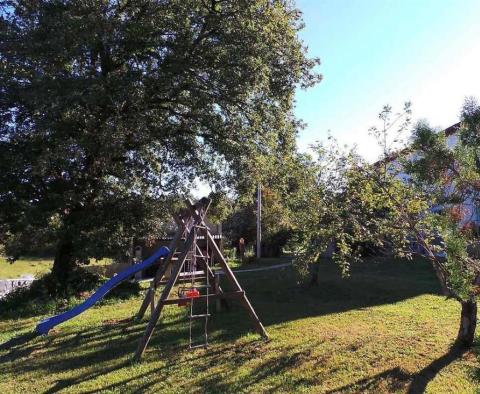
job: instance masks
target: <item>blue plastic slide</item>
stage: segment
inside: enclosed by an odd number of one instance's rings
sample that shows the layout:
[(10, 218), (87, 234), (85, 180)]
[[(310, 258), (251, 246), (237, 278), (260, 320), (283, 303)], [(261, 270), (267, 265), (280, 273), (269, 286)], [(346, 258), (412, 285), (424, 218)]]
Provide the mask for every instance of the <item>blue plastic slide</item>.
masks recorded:
[(36, 330), (37, 334), (46, 334), (54, 327), (80, 314), (92, 306), (101, 299), (111, 290), (123, 281), (129, 278), (136, 273), (147, 268), (156, 262), (159, 258), (167, 256), (169, 252), (168, 247), (161, 247), (151, 256), (145, 260), (126, 269), (113, 277), (101, 286), (98, 290), (82, 303), (67, 311), (58, 315), (46, 319), (42, 321), (37, 325)]

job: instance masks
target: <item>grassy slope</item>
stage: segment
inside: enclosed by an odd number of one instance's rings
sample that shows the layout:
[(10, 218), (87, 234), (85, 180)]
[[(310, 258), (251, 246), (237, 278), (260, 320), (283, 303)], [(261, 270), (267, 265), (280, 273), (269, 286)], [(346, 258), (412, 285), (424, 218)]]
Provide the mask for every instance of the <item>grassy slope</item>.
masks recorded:
[[(166, 317), (158, 328), (142, 364), (130, 365), (130, 358), (146, 324), (120, 320), (130, 318), (139, 307), (139, 299), (94, 308), (75, 320), (66, 323), (45, 338), (30, 338), (26, 333), (32, 330), (37, 318), (0, 322), (0, 351), (0, 392), (43, 392), (64, 389), (73, 392), (122, 392), (126, 391), (177, 392), (341, 392), (350, 393), (362, 391), (379, 393), (406, 392), (411, 386), (420, 391), (424, 386), (431, 393), (475, 392), (478, 388), (480, 363), (474, 350), (457, 359), (450, 358), (449, 347), (457, 329), (458, 305), (436, 294), (437, 286), (431, 271), (423, 264), (400, 263), (396, 264), (370, 264), (357, 267), (349, 280), (341, 280), (333, 266), (322, 266), (320, 285), (313, 289), (295, 285), (291, 269), (243, 274), (239, 277), (271, 336), (271, 341), (264, 342), (251, 332), (245, 313), (238, 308), (215, 316), (211, 322), (209, 350), (185, 350), (188, 337), (188, 326), (183, 308), (168, 307)], [(437, 374), (431, 372), (434, 367), (443, 367)]]

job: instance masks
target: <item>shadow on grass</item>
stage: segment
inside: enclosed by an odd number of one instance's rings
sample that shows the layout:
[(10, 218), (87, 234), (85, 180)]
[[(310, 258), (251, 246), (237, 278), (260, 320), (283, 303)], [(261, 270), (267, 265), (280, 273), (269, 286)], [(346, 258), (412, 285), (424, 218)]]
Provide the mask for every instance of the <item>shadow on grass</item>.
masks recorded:
[(258, 272), (243, 276), (239, 278), (260, 318), (265, 325), (280, 323), (313, 316), (318, 316), (379, 305), (394, 303), (424, 294), (440, 294), (440, 289), (436, 278), (430, 265), (426, 261), (403, 262), (371, 262), (361, 263), (353, 266), (350, 277), (343, 279), (338, 268), (333, 262), (321, 262), (319, 268), (319, 278), (318, 285), (312, 286), (299, 284), (292, 267), (275, 270)]
[(403, 371), (398, 367), (381, 372), (371, 377), (366, 378), (327, 392), (326, 394), (330, 394), (342, 392), (372, 392), (372, 393), (380, 391), (379, 388), (380, 385), (389, 392), (397, 392), (406, 386), (411, 379), (411, 375)]
[[(315, 384), (314, 382), (303, 378), (298, 378), (291, 376), (284, 379), (277, 379), (277, 377), (289, 372), (292, 369), (298, 367), (310, 357), (313, 350), (312, 348), (304, 349), (296, 349), (291, 347), (282, 348), (282, 352), (263, 361), (254, 369), (249, 374), (243, 375), (240, 381), (230, 382), (227, 375), (226, 379), (221, 379), (216, 373), (211, 373), (201, 380), (201, 385), (208, 388), (208, 392), (215, 393), (232, 393), (243, 392), (265, 381), (270, 380), (267, 392), (277, 392), (288, 389), (285, 385), (286, 383), (290, 387), (294, 387), (300, 385), (306, 386)], [(262, 343), (251, 343), (227, 358), (230, 368), (237, 368), (253, 359), (258, 357), (263, 352)], [(251, 351), (252, 348), (257, 348), (257, 351)], [(222, 359), (222, 362), (227, 362), (227, 360)]]
[[(187, 372), (191, 368), (202, 377), (195, 382), (211, 392), (225, 393), (230, 392), (238, 392), (270, 380), (269, 391), (281, 390), (285, 380), (272, 381), (272, 377), (281, 375), (311, 359), (313, 350), (318, 344), (312, 343), (307, 347), (300, 348), (293, 347), (287, 348), (260, 363), (239, 381), (230, 382), (227, 374), (221, 376), (213, 372), (217, 367), (225, 370), (238, 368), (263, 355), (268, 347), (264, 341), (251, 341), (240, 345), (228, 342), (235, 338), (243, 330), (239, 328), (217, 332), (215, 342), (226, 341), (222, 346), (202, 351), (196, 351), (193, 355), (185, 357), (187, 331), (186, 324), (180, 321), (164, 326), (160, 324), (158, 331), (149, 348), (143, 369), (133, 368), (119, 381), (82, 392), (93, 393), (100, 389), (113, 391), (125, 389), (126, 384), (137, 392), (147, 391), (162, 382), (169, 370), (182, 370), (182, 364), (186, 364)], [(123, 323), (107, 327), (99, 326), (77, 333), (57, 333), (50, 337), (35, 337), (29, 334), (16, 337), (2, 345), (2, 350), (10, 349), (9, 357), (5, 357), (3, 361), (18, 361), (10, 364), (13, 373), (19, 376), (26, 370), (36, 370), (36, 374), (40, 376), (48, 374), (63, 376), (65, 372), (69, 372), (71, 376), (56, 381), (44, 392), (51, 393), (82, 383), (88, 382), (121, 369), (131, 368), (131, 357), (146, 324)], [(444, 368), (463, 354), (458, 348), (452, 348), (448, 353), (433, 362), (414, 375), (409, 375), (397, 367), (336, 389), (330, 392), (383, 392), (406, 391), (410, 393), (423, 393), (429, 382)], [(319, 383), (316, 379), (307, 380), (290, 376), (289, 387), (300, 385), (312, 388)], [(178, 391), (188, 391), (189, 376), (178, 382)], [(168, 361), (161, 365), (150, 366), (150, 361), (160, 359)], [(7, 366), (0, 364), (0, 375), (6, 372)], [(160, 347), (162, 354), (157, 354)], [(216, 325), (222, 323), (215, 320)]]
[(33, 332), (27, 332), (29, 333), (24, 333), (20, 335), (16, 336), (1, 344), (0, 345), (0, 350), (7, 350), (12, 347), (22, 345), (27, 343), (34, 338), (35, 338), (39, 335)]
[[(367, 264), (354, 268), (350, 279), (342, 279), (338, 270), (334, 265), (327, 263), (321, 266), (318, 287), (308, 287), (296, 284), (292, 268), (288, 268), (242, 275), (239, 279), (263, 322), (268, 325), (291, 321), (311, 316), (316, 316), (396, 302), (425, 293), (438, 293), (438, 286), (429, 266), (423, 263)], [(284, 372), (308, 359), (310, 350), (285, 349), (265, 361), (232, 388), (228, 381), (211, 372), (210, 367), (234, 368), (242, 365), (259, 356), (264, 350), (264, 342), (253, 341), (239, 346), (228, 344), (253, 329), (244, 311), (235, 304), (233, 310), (215, 315), (210, 324), (213, 342), (222, 343), (219, 349), (210, 349), (206, 352), (196, 352), (194, 357), (186, 358), (183, 351), (187, 348), (188, 322), (170, 314), (165, 322), (159, 323), (146, 354), (147, 361), (160, 359), (169, 361), (165, 365), (128, 371), (128, 377), (100, 389), (107, 390), (121, 390), (126, 383), (135, 386), (136, 391), (141, 391), (159, 383), (169, 368), (176, 368), (183, 363), (193, 363), (198, 358), (206, 359), (195, 370), (203, 374), (200, 383), (212, 392), (231, 392), (235, 389), (242, 390)], [(2, 345), (1, 350), (8, 350), (6, 354), (0, 356), (1, 360), (9, 362), (9, 367), (0, 364), (0, 376), (7, 372), (20, 376), (25, 370), (34, 371), (36, 376), (69, 372), (70, 377), (56, 381), (47, 392), (55, 392), (70, 386), (94, 380), (101, 376), (129, 367), (131, 358), (146, 326), (146, 322), (116, 321), (77, 332), (59, 330), (51, 336), (34, 340), (28, 336), (14, 338)], [(441, 368), (451, 362), (449, 357), (444, 356), (412, 377), (395, 368), (383, 372), (373, 377), (350, 384), (339, 390), (348, 391), (356, 387), (370, 391), (386, 380), (391, 391), (406, 387), (411, 380), (410, 390), (422, 390)], [(316, 381), (304, 381), (300, 379), (294, 383), (306, 386), (315, 385)], [(161, 357), (157, 354), (161, 348)]]
[(453, 345), (447, 353), (432, 362), (420, 371), (413, 376), (413, 379), (408, 389), (408, 394), (415, 394), (424, 393), (427, 386), (430, 381), (432, 381), (439, 372), (446, 367), (456, 360), (462, 357), (468, 350), (463, 347)]
[[(21, 337), (14, 338), (2, 345), (4, 350), (8, 348), (9, 352), (1, 356), (3, 363), (0, 363), (0, 375), (6, 374), (8, 367), (8, 372), (19, 376), (27, 370), (31, 372), (34, 371), (39, 375), (60, 373), (70, 371), (72, 376), (58, 381), (46, 392), (56, 392), (64, 388), (90, 379), (94, 379), (102, 375), (124, 367), (129, 364), (127, 354), (133, 352), (136, 341), (144, 326), (134, 326), (127, 329), (121, 325), (114, 329), (106, 330), (102, 327), (97, 327), (78, 333), (56, 333), (47, 337), (39, 337), (34, 341), (22, 340)], [(83, 373), (76, 373), (75, 370), (83, 370)]]
[(453, 345), (448, 352), (434, 361), (418, 372), (414, 374), (407, 373), (399, 367), (392, 368), (370, 377), (356, 381), (336, 389), (327, 392), (329, 393), (348, 392), (396, 392), (401, 391), (410, 394), (421, 394), (425, 392), (428, 385), (436, 376), (443, 369), (461, 357), (468, 350)]

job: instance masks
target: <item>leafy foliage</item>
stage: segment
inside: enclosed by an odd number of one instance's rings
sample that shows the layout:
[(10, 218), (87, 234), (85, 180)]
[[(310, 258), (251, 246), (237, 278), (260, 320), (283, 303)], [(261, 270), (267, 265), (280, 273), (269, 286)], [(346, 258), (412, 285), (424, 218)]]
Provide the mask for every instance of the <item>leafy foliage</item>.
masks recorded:
[(131, 238), (159, 232), (164, 224), (160, 218), (166, 216), (171, 197), (186, 193), (197, 178), (210, 183), (220, 191), (228, 187), (243, 195), (250, 193), (260, 175), (273, 167), (260, 167), (270, 157), (279, 157), (293, 150), (296, 130), (299, 125), (292, 112), (294, 91), (297, 85), (307, 88), (320, 79), (312, 70), (319, 60), (306, 57), (306, 49), (296, 36), (302, 25), (300, 12), (287, 1), (206, 1), (196, 0), (117, 2), (98, 0), (92, 2), (4, 0), (0, 2), (0, 159), (0, 241), (16, 253), (35, 236), (58, 242), (54, 268), (68, 272), (76, 261), (117, 253), (125, 248)]
[[(350, 263), (363, 258), (365, 245), (371, 245), (402, 257), (411, 258), (413, 254), (419, 253), (429, 258), (445, 294), (462, 303), (462, 316), (458, 339), (460, 344), (472, 346), (476, 322), (476, 300), (480, 283), (480, 262), (469, 253), (469, 244), (476, 241), (469, 221), (471, 208), (480, 207), (480, 166), (479, 153), (480, 108), (474, 100), (469, 99), (464, 106), (461, 125), (458, 134), (459, 143), (450, 147), (445, 135), (436, 131), (423, 122), (415, 126), (411, 145), (396, 152), (389, 151), (384, 143), (384, 158), (375, 164), (366, 163), (353, 151), (342, 151), (335, 143), (328, 147), (317, 147), (317, 159), (311, 162), (316, 181), (303, 197), (304, 204), (298, 208), (305, 213), (299, 217), (294, 240), (297, 253), (297, 265), (306, 273), (308, 266), (319, 261), (329, 248), (335, 261), (342, 267), (343, 273), (347, 275)], [(396, 120), (390, 121), (391, 109), (387, 106), (380, 116), (385, 122), (384, 130), (374, 132), (381, 144), (388, 140), (385, 135)], [(403, 130), (405, 125), (398, 126)]]
[(303, 272), (307, 272), (308, 265), (318, 262), (329, 250), (334, 260), (340, 265), (344, 274), (348, 274), (349, 267), (352, 262), (360, 260), (367, 254), (370, 247), (378, 251), (391, 251), (401, 257), (410, 257), (411, 253), (408, 249), (410, 231), (414, 222), (423, 232), (426, 228), (422, 215), (428, 207), (425, 197), (390, 174), (383, 171), (381, 166), (368, 164), (352, 151), (343, 151), (334, 142), (329, 148), (317, 146), (317, 158), (311, 165), (316, 174), (316, 181), (299, 202), (304, 203), (297, 209), (304, 214), (297, 217), (294, 242), (297, 253), (297, 262)]
[[(309, 188), (314, 180), (310, 172), (308, 156), (294, 152), (282, 157), (272, 158), (264, 164), (265, 171), (261, 173), (262, 219), (262, 243), (265, 256), (278, 256), (291, 237), (293, 227), (296, 221), (295, 217), (299, 214), (297, 200), (303, 194), (305, 188)], [(224, 230), (230, 239), (235, 243), (242, 237), (249, 243), (255, 242), (256, 236), (256, 202), (255, 193), (238, 199), (224, 225)]]

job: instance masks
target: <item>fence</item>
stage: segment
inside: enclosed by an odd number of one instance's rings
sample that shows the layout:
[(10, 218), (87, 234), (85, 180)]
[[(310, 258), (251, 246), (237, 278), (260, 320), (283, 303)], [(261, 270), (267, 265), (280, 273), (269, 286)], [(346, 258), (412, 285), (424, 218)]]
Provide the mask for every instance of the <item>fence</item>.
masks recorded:
[(5, 295), (19, 287), (28, 287), (32, 283), (33, 279), (29, 278), (19, 278), (17, 279), (4, 279), (0, 280), (0, 298), (4, 297)]

